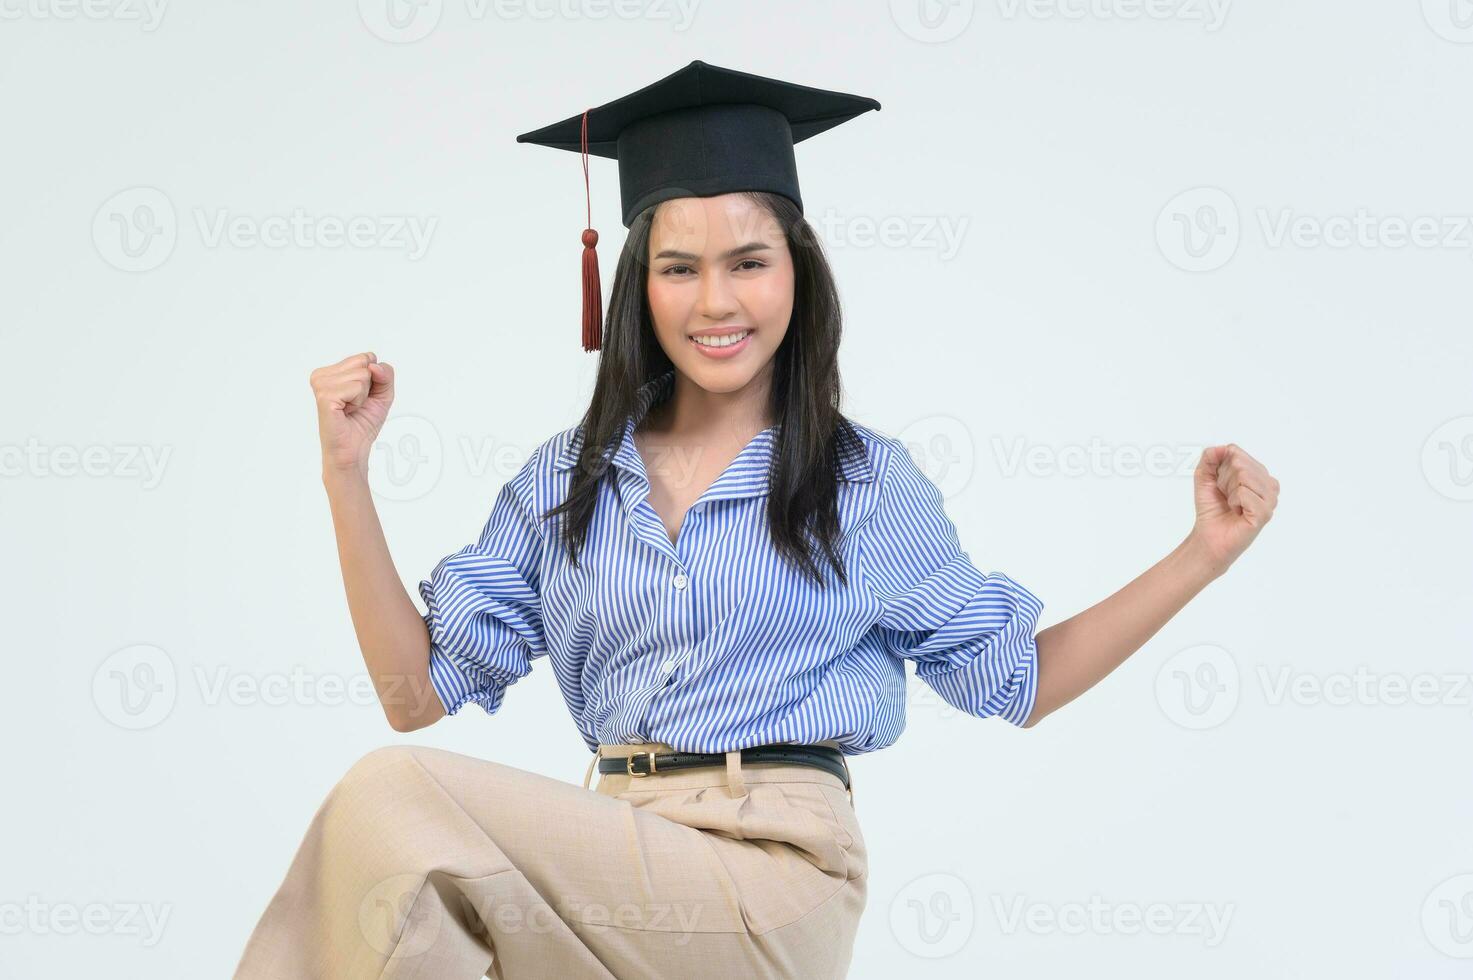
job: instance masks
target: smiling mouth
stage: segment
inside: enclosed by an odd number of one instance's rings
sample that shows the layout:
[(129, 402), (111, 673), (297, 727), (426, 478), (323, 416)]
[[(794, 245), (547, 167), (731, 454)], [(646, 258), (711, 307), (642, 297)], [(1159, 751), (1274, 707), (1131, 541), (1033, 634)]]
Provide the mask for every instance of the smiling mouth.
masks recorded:
[(689, 336), (689, 340), (701, 347), (717, 350), (739, 344), (752, 334), (754, 330), (748, 329), (735, 330), (725, 334), (713, 334), (701, 336)]

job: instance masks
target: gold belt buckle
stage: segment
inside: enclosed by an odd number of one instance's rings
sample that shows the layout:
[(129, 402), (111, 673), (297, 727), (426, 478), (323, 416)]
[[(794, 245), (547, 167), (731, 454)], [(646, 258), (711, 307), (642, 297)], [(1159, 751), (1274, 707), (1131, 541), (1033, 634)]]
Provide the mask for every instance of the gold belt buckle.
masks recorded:
[[(632, 777), (637, 777), (641, 778), (656, 773), (655, 751), (647, 751), (642, 753), (637, 752), (632, 754), (626, 758), (626, 772)], [(633, 768), (633, 759), (641, 755), (647, 755), (649, 758), (649, 772), (636, 772)]]

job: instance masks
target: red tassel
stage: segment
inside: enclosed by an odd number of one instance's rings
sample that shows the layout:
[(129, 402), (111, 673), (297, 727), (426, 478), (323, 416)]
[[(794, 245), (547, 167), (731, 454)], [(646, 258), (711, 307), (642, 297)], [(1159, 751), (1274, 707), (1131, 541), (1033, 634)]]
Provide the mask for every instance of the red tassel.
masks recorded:
[(595, 247), (598, 240), (598, 233), (589, 227), (582, 234), (583, 249), (582, 258), (582, 290), (583, 300), (582, 323), (582, 342), (585, 352), (601, 349), (601, 290), (598, 261)]
[(585, 191), (588, 215), (587, 226), (580, 236), (584, 247), (582, 254), (582, 344), (585, 352), (599, 350), (601, 346), (602, 303), (598, 261), (595, 248), (599, 235), (591, 226), (591, 199), (589, 195), (587, 145), (588, 110), (584, 111), (582, 123), (582, 157), (585, 180)]

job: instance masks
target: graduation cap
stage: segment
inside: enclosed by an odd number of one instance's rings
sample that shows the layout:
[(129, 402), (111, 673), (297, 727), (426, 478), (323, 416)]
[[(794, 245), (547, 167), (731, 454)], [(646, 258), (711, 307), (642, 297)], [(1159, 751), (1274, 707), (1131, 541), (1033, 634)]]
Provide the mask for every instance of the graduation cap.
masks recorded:
[[(670, 198), (719, 195), (736, 191), (768, 191), (783, 195), (802, 209), (793, 145), (881, 106), (874, 99), (805, 86), (694, 61), (685, 67), (637, 91), (535, 131), (518, 135), (517, 141), (582, 153), (586, 196), (588, 192), (588, 155), (618, 159), (623, 224), (628, 228), (642, 209)], [(596, 251), (598, 232), (587, 226), (583, 232), (583, 350), (600, 349), (602, 305)], [(591, 197), (587, 202), (591, 227)]]

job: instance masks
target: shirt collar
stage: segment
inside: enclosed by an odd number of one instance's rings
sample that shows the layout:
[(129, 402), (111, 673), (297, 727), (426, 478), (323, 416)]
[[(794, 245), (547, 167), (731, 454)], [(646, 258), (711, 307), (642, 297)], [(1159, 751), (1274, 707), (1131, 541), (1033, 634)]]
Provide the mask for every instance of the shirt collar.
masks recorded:
[[(729, 482), (733, 485), (723, 496), (736, 496), (767, 493), (768, 487), (768, 469), (779, 427), (775, 425), (758, 432), (703, 498), (721, 490), (720, 483)], [(604, 455), (613, 465), (647, 480), (644, 465), (634, 440), (634, 431), (652, 408), (667, 399), (673, 390), (676, 369), (672, 368), (639, 386), (634, 408), (626, 420), (622, 436), (611, 455), (607, 450)], [(870, 482), (874, 475), (867, 453), (862, 448), (859, 452), (840, 455), (839, 470), (847, 482)], [(583, 443), (584, 430), (580, 425), (554, 461), (554, 470), (562, 471), (572, 468), (577, 462)]]

